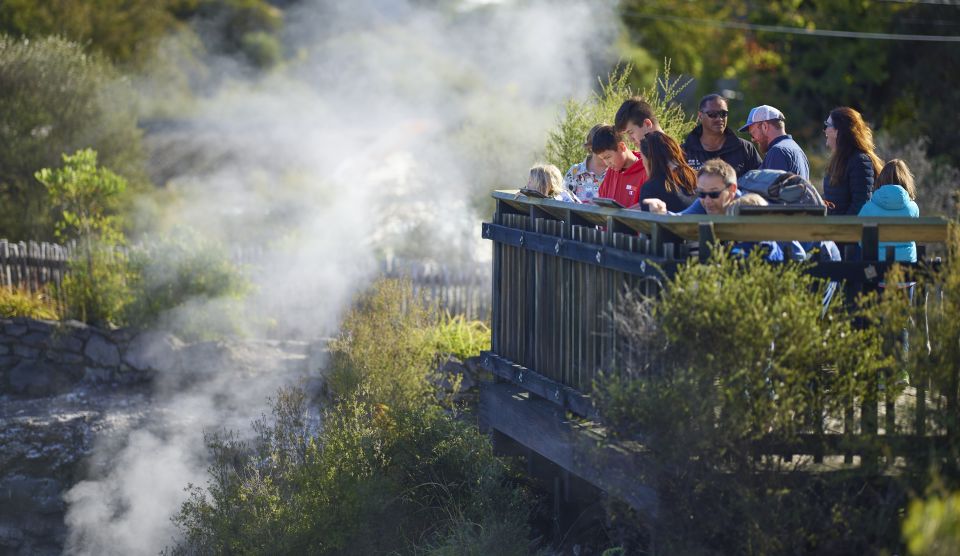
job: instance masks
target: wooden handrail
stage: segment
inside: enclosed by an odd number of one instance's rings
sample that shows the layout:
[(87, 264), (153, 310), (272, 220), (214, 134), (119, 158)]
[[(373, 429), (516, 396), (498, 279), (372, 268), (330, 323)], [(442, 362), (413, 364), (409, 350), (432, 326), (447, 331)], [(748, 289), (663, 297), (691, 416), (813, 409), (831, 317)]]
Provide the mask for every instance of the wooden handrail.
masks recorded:
[(638, 233), (650, 234), (656, 224), (682, 239), (696, 241), (699, 237), (699, 224), (712, 222), (715, 238), (724, 241), (752, 241), (777, 240), (857, 242), (862, 239), (865, 226), (877, 226), (880, 241), (887, 242), (914, 241), (928, 243), (941, 243), (947, 240), (948, 219), (941, 217), (900, 218), (841, 216), (764, 215), (760, 216), (674, 215), (656, 215), (633, 209), (610, 209), (587, 204), (577, 204), (548, 199), (537, 199), (524, 196), (516, 190), (499, 190), (492, 193), (494, 197), (519, 212), (526, 213), (533, 207), (559, 220), (565, 220), (568, 214), (572, 214), (586, 222), (602, 226), (607, 225), (609, 219)]

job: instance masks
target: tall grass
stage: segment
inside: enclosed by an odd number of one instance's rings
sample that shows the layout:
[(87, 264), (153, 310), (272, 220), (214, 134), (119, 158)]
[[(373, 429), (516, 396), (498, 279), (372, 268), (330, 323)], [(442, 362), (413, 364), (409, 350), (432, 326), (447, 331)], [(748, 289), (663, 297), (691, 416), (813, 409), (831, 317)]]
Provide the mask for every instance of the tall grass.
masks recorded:
[(24, 317), (33, 319), (56, 320), (60, 317), (57, 302), (44, 290), (33, 292), (23, 288), (0, 287), (0, 318), (7, 318)]

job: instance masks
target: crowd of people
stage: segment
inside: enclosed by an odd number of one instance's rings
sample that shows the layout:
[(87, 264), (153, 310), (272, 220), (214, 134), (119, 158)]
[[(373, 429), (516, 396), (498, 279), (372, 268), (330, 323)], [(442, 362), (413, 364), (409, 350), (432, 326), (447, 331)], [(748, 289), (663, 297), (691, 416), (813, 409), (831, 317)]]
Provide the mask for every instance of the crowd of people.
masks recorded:
[[(755, 194), (742, 195), (737, 180), (752, 170), (769, 170), (786, 172), (810, 180), (809, 160), (801, 147), (786, 130), (786, 116), (776, 108), (765, 104), (751, 109), (739, 132), (749, 134), (752, 142), (738, 136), (727, 124), (729, 115), (727, 100), (719, 94), (709, 94), (699, 102), (696, 126), (681, 143), (663, 131), (650, 104), (639, 97), (629, 98), (618, 108), (613, 125), (597, 124), (590, 129), (583, 144), (587, 157), (572, 166), (562, 178), (554, 165), (538, 165), (531, 168), (528, 186), (553, 199), (577, 203), (592, 203), (598, 198), (611, 199), (624, 207), (660, 214), (734, 214), (740, 205), (766, 204), (765, 198)], [(846, 106), (833, 109), (823, 122), (825, 142), (831, 154), (821, 190), (828, 215), (846, 215), (919, 217), (913, 176), (905, 162), (896, 158), (884, 164), (875, 152), (872, 131), (859, 112)], [(829, 241), (816, 245), (793, 242), (762, 242), (768, 260), (803, 259), (818, 251), (822, 257), (839, 260), (839, 251)], [(880, 256), (883, 261), (888, 244), (894, 247), (896, 260), (917, 262), (915, 242), (890, 244), (881, 243)], [(734, 248), (746, 252), (756, 246), (744, 244)], [(639, 150), (628, 148), (627, 139)]]

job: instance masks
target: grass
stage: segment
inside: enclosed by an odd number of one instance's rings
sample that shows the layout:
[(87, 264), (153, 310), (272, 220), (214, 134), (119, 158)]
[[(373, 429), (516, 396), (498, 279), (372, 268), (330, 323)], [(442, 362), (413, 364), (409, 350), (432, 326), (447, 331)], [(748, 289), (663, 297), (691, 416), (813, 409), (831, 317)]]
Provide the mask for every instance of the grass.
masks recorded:
[(5, 318), (25, 317), (35, 319), (56, 320), (60, 317), (55, 300), (43, 290), (36, 292), (31, 292), (24, 288), (0, 287), (0, 317)]

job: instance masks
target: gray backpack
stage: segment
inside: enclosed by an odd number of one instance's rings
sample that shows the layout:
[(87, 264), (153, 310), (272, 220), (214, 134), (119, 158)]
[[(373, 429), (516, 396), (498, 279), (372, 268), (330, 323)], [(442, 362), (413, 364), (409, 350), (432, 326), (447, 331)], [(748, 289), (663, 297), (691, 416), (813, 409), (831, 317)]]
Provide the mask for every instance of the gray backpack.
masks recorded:
[(786, 171), (765, 169), (766, 170), (750, 170), (738, 178), (738, 188), (744, 193), (755, 193), (760, 195), (772, 205), (781, 205), (819, 207), (825, 207), (824, 200), (816, 189), (810, 182), (798, 175)]

